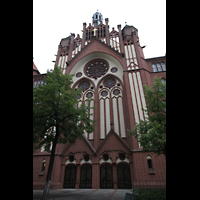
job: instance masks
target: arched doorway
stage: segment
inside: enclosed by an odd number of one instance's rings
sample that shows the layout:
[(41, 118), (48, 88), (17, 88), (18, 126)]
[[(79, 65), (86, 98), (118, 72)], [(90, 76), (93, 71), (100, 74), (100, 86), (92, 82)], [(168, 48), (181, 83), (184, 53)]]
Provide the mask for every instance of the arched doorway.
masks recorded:
[(92, 166), (87, 164), (81, 166), (80, 177), (80, 188), (91, 188), (92, 186)]
[(112, 165), (108, 164), (104, 164), (100, 166), (100, 188), (104, 188), (106, 189), (113, 188), (113, 172)]
[(75, 188), (76, 179), (76, 175), (77, 167), (74, 165), (67, 165), (65, 169), (65, 173), (64, 180), (63, 188)]
[(121, 189), (131, 189), (132, 187), (131, 181), (130, 166), (124, 163), (122, 163), (118, 165), (117, 168), (118, 184), (118, 188)]

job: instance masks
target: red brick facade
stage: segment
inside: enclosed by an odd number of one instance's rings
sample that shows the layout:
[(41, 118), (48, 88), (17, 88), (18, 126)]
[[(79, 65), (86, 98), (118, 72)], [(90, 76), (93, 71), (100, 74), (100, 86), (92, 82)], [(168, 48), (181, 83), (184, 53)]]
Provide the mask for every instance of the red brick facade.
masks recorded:
[[(90, 188), (94, 189), (103, 188), (129, 188), (140, 187), (144, 188), (149, 187), (166, 187), (166, 160), (164, 155), (156, 156), (153, 152), (143, 153), (142, 148), (134, 137), (129, 135), (128, 129), (133, 129), (136, 122), (146, 117), (141, 108), (145, 107), (146, 103), (144, 98), (143, 85), (151, 85), (155, 76), (162, 77), (166, 81), (166, 56), (146, 59), (144, 58), (143, 49), (140, 45), (138, 31), (134, 26), (125, 26), (121, 31), (121, 25), (118, 25), (118, 31), (113, 29), (109, 33), (108, 18), (105, 19), (105, 24), (103, 24), (102, 15), (98, 12), (94, 14), (93, 20), (99, 17), (102, 21), (94, 21), (94, 27), (83, 22), (83, 34), (81, 39), (79, 35), (72, 34), (68, 37), (62, 39), (58, 47), (57, 57), (55, 62), (62, 67), (63, 73), (75, 74), (72, 87), (82, 87), (83, 91), (80, 98), (84, 103), (90, 96), (95, 107), (93, 118), (97, 120), (94, 133), (89, 134), (85, 133), (83, 140), (77, 140), (74, 145), (64, 144), (57, 144), (54, 164), (51, 182), (51, 189), (66, 188)], [(50, 154), (40, 149), (36, 149), (33, 154), (33, 189), (44, 189), (44, 186), (49, 164)], [(37, 68), (33, 65), (33, 82), (37, 88), (37, 84), (43, 84), (43, 80), (44, 74), (35, 73)], [(45, 169), (42, 171), (43, 162), (47, 163)], [(151, 159), (151, 166), (146, 161)]]

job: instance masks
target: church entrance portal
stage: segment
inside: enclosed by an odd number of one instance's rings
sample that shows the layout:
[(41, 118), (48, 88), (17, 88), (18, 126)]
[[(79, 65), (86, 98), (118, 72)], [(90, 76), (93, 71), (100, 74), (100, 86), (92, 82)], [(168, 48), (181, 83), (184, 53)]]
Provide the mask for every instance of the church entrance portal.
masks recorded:
[(65, 173), (64, 180), (63, 188), (75, 188), (76, 179), (76, 175), (77, 167), (74, 165), (67, 165), (65, 169)]
[(121, 189), (131, 189), (132, 187), (131, 182), (130, 167), (129, 165), (122, 163), (118, 165), (117, 168), (118, 184), (118, 188)]
[(92, 166), (87, 164), (86, 164), (82, 166), (81, 165), (80, 178), (80, 188), (91, 188), (92, 186)]
[(102, 166), (101, 164), (100, 171), (100, 188), (104, 188), (106, 189), (113, 188), (113, 170), (111, 165), (107, 164), (103, 164)]

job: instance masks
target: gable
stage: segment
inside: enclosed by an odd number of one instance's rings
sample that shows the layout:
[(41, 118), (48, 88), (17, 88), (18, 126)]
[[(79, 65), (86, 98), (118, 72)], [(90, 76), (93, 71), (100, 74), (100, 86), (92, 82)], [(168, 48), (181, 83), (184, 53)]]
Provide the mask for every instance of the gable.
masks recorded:
[(84, 134), (82, 139), (77, 139), (75, 143), (70, 145), (69, 142), (66, 147), (62, 153), (63, 156), (66, 155), (71, 152), (85, 152), (85, 151), (89, 153), (89, 154), (93, 154), (95, 151), (91, 144), (90, 143), (85, 137)]
[[(107, 61), (109, 65), (109, 69), (108, 69), (107, 73), (99, 78), (95, 79), (93, 78), (91, 79), (96, 87), (100, 79), (109, 74), (111, 74), (117, 76), (121, 81), (123, 84), (123, 68), (119, 61), (115, 58), (108, 54), (107, 54), (100, 52), (94, 52), (84, 57), (75, 64), (72, 69), (70, 73), (71, 74), (75, 74), (74, 78), (73, 76), (73, 81), (72, 88), (75, 83), (76, 85), (76, 82), (85, 77), (86, 78), (90, 78), (86, 76), (84, 70), (85, 65), (90, 61), (96, 59), (102, 59)], [(112, 67), (113, 69), (115, 66), (118, 70), (117, 72), (113, 74), (111, 71)], [(79, 73), (82, 75), (79, 77), (77, 77), (76, 74)]]
[(98, 148), (96, 152), (97, 154), (101, 154), (103, 152), (107, 150), (107, 151), (111, 150), (109, 151), (117, 150), (121, 150), (125, 152), (130, 152), (131, 150), (128, 146), (116, 133), (112, 128), (109, 133), (108, 133), (103, 141)]
[(77, 54), (75, 56), (72, 60), (68, 62), (69, 64), (67, 68), (67, 69), (66, 73), (71, 74), (71, 71), (74, 67), (75, 64), (88, 55), (95, 52), (102, 52), (102, 53), (110, 55), (116, 59), (117, 59), (120, 64), (123, 65), (123, 63), (122, 58), (123, 58), (122, 54), (112, 48), (103, 42), (97, 39), (94, 39), (87, 45)]

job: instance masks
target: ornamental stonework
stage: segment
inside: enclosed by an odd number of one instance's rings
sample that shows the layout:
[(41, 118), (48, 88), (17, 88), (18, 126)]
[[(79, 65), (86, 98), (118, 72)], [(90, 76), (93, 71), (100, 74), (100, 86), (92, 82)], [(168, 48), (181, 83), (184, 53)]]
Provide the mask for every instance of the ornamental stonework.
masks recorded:
[(95, 59), (91, 61), (90, 61), (85, 65), (84, 72), (88, 77), (96, 79), (104, 75), (108, 72), (109, 66), (108, 62), (106, 60), (100, 59)]
[(104, 81), (103, 83), (105, 87), (108, 87), (109, 89), (113, 87), (114, 85), (115, 87), (116, 82), (115, 78), (111, 77), (107, 77)]
[(83, 80), (85, 81), (81, 81), (80, 85), (79, 83), (79, 89), (81, 87), (83, 91), (87, 91), (85, 90), (89, 89), (90, 86), (90, 82), (87, 80)]

